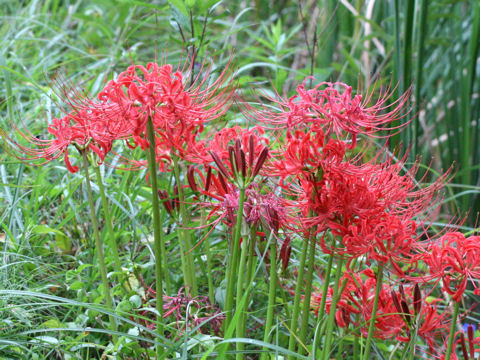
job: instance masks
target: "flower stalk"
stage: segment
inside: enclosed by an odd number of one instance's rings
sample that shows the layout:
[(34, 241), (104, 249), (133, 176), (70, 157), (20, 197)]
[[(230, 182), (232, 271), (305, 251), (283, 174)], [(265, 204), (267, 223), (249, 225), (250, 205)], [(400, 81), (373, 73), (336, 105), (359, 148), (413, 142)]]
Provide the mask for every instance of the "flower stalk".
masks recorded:
[[(150, 174), (150, 179), (152, 191), (152, 210), (153, 216), (154, 238), (155, 270), (156, 290), (157, 332), (160, 337), (163, 337), (164, 333), (163, 322), (163, 287), (162, 256), (162, 252), (164, 252), (164, 248), (162, 249), (161, 233), (160, 212), (160, 208), (158, 192), (157, 174), (157, 170), (155, 152), (155, 143), (156, 145), (153, 123), (150, 116), (147, 123), (147, 135), (149, 143), (149, 148), (147, 153), (148, 161), (148, 166)], [(159, 344), (156, 345), (156, 353), (159, 359), (163, 352), (163, 347)]]
[(233, 305), (235, 297), (235, 280), (237, 276), (236, 272), (238, 268), (238, 256), (240, 244), (241, 230), (243, 219), (243, 212), (245, 196), (245, 188), (240, 188), (236, 221), (235, 226), (235, 230), (232, 243), (231, 255), (228, 259), (229, 263), (226, 276), (227, 280), (227, 288), (225, 306), (226, 319), (224, 329), (227, 329), (233, 317)]
[[(95, 206), (89, 173), (88, 168), (88, 161), (87, 152), (84, 150), (79, 150), (83, 158), (83, 164), (85, 173), (85, 177), (90, 210), (90, 214), (91, 218), (97, 255), (100, 267), (100, 273), (105, 295), (105, 301), (109, 309), (113, 311), (114, 310), (107, 273), (102, 244), (99, 231), (97, 219), (95, 212)], [(112, 331), (116, 332), (116, 324), (112, 315), (109, 315), (109, 326)], [(116, 335), (112, 335), (112, 339), (116, 344), (117, 340)]]
[[(238, 276), (236, 286), (236, 311), (240, 312), (238, 320), (236, 324), (236, 337), (241, 338), (245, 336), (243, 323), (244, 315), (248, 302), (249, 301), (241, 301), (244, 288), (244, 280), (245, 272), (247, 255), (249, 246), (246, 238), (244, 238), (240, 246), (241, 250), (240, 260), (238, 268)], [(244, 349), (245, 343), (237, 343), (237, 351), (239, 351), (236, 355), (236, 360), (241, 360), (245, 358), (242, 352)]]
[(188, 218), (185, 203), (185, 199), (180, 174), (180, 169), (177, 157), (174, 154), (173, 159), (175, 180), (178, 187), (179, 206), (181, 219), (179, 219), (179, 227), (180, 225), (179, 236), (181, 233), (181, 237), (180, 241), (182, 245), (181, 247), (182, 257), (184, 262), (183, 266), (185, 282), (187, 292), (193, 297), (198, 296), (198, 291), (195, 274), (195, 266), (192, 251), (191, 253), (192, 247), (189, 230), (185, 228), (188, 222)]
[[(306, 277), (305, 292), (302, 313), (302, 322), (300, 332), (300, 343), (306, 344), (308, 325), (309, 316), (311, 311), (310, 306), (311, 300), (312, 286), (314, 266), (315, 256), (315, 251), (316, 245), (315, 238), (310, 234), (311, 237), (310, 242), (308, 265)], [(303, 355), (303, 346), (298, 349), (300, 355)]]
[(339, 291), (339, 286), (341, 275), (343, 272), (342, 270), (344, 259), (343, 257), (340, 257), (337, 262), (335, 279), (332, 298), (332, 302), (330, 307), (330, 311), (327, 322), (326, 333), (325, 345), (322, 354), (324, 360), (329, 359), (332, 340), (333, 333), (333, 329), (335, 317), (336, 307), (342, 291)]
[(445, 360), (450, 360), (451, 355), (452, 353), (455, 334), (455, 332), (457, 320), (460, 304), (460, 302), (454, 301), (453, 312), (451, 322), (450, 332), (448, 340), (447, 347), (445, 355)]
[[(263, 341), (268, 343), (270, 339), (271, 335), (270, 334), (273, 323), (273, 319), (275, 303), (276, 292), (277, 270), (277, 259), (276, 261), (277, 253), (277, 247), (275, 242), (271, 240), (270, 247), (270, 277), (269, 290), (267, 310), (267, 315), (264, 332), (264, 336)], [(265, 353), (262, 353), (261, 360), (267, 360), (269, 356), (268, 353), (268, 349), (264, 348)]]
[(127, 292), (131, 290), (128, 281), (124, 281), (123, 277), (123, 273), (120, 259), (118, 245), (115, 238), (115, 235), (107, 198), (104, 185), (99, 166), (94, 166), (95, 171), (98, 181), (99, 190), (101, 197), (102, 207), (106, 225), (109, 237), (110, 245), (110, 250), (114, 260), (114, 266), (115, 270), (120, 277), (124, 288)]
[(373, 305), (370, 321), (366, 343), (363, 359), (368, 360), (370, 355), (370, 351), (373, 335), (375, 328), (375, 324), (377, 313), (379, 298), (380, 292), (382, 288), (383, 280), (383, 270), (384, 266), (383, 263), (379, 263), (377, 273), (377, 280)]
[[(303, 284), (305, 269), (305, 264), (309, 245), (309, 241), (313, 241), (308, 238), (304, 240), (301, 252), (297, 281), (295, 289), (295, 293), (294, 302), (290, 327), (291, 334), (290, 334), (288, 351), (295, 351), (295, 345), (297, 342), (297, 337), (296, 333), (298, 324), (298, 320), (300, 309), (300, 301)], [(294, 359), (293, 355), (289, 355), (287, 360), (292, 360)]]

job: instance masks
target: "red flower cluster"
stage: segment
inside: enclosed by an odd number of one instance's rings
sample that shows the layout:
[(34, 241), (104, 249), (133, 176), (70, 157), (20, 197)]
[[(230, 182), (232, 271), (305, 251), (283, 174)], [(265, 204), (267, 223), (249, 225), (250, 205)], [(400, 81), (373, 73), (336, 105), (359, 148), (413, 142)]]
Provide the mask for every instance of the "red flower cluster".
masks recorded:
[(360, 95), (352, 96), (352, 87), (342, 83), (336, 83), (324, 82), (317, 85), (312, 89), (306, 89), (306, 81), (297, 87), (295, 95), (289, 98), (270, 99), (280, 108), (280, 112), (274, 112), (264, 109), (258, 111), (251, 108), (251, 118), (265, 123), (276, 128), (284, 128), (288, 130), (306, 128), (310, 130), (322, 129), (326, 136), (331, 137), (335, 136), (340, 139), (345, 139), (349, 138), (350, 148), (356, 147), (357, 135), (363, 134), (371, 136), (381, 130), (398, 130), (407, 125), (385, 127), (407, 115), (402, 113), (409, 96), (407, 92), (392, 104), (386, 105), (391, 95), (387, 92), (381, 95), (373, 106), (368, 106), (373, 94), (368, 95), (365, 99)]
[(132, 127), (131, 139), (134, 143), (128, 145), (132, 147), (140, 146), (143, 150), (149, 146), (146, 136), (146, 128), (147, 120), (151, 117), (156, 134), (156, 147), (161, 159), (168, 162), (172, 151), (182, 158), (193, 152), (197, 152), (196, 148), (202, 144), (197, 143), (197, 137), (204, 129), (205, 124), (222, 115), (229, 107), (233, 89), (229, 80), (230, 73), (227, 67), (213, 83), (209, 84), (209, 71), (200, 72), (192, 84), (188, 85), (189, 79), (188, 72), (184, 73), (180, 69), (174, 70), (170, 64), (160, 65), (150, 62), (146, 67), (139, 65), (133, 65), (109, 82), (98, 97), (106, 103), (113, 103), (122, 109), (125, 119)]
[[(439, 312), (438, 301), (422, 299), (418, 285), (405, 287), (400, 284), (398, 294), (389, 284), (382, 284), (379, 297), (378, 307), (375, 319), (375, 338), (382, 339), (394, 338), (402, 342), (408, 342), (414, 332), (428, 344), (432, 352), (437, 342), (447, 334), (450, 324), (447, 318), (448, 312)], [(351, 324), (354, 329), (360, 328), (362, 336), (367, 336), (369, 323), (372, 317), (373, 300), (378, 279), (372, 270), (368, 269), (360, 272), (359, 274), (348, 272), (342, 277), (340, 284), (344, 290), (340, 295), (335, 314), (337, 326), (348, 328)], [(312, 296), (314, 310), (321, 302), (321, 294), (315, 292)], [(329, 314), (331, 310), (331, 297), (334, 290), (330, 289), (326, 303), (326, 310)]]
[(480, 278), (480, 236), (471, 236), (466, 239), (464, 234), (457, 232), (450, 232), (445, 234), (437, 240), (429, 244), (422, 255), (422, 259), (429, 268), (430, 274), (426, 279), (444, 283), (442, 289), (449, 294), (452, 295), (452, 299), (457, 303), (461, 300), (466, 289), (468, 280), (469, 280), (474, 288), (474, 294), (480, 295), (480, 288), (478, 288), (474, 280)]
[[(186, 163), (188, 185), (175, 184), (172, 196), (163, 188), (159, 194), (168, 213), (172, 214), (179, 204), (179, 191), (187, 187), (192, 191), (180, 193), (200, 207), (208, 207), (207, 221), (212, 228), (222, 222), (232, 229), (237, 219), (240, 194), (245, 195), (242, 217), (243, 223), (263, 233), (269, 231), (280, 237), (289, 233), (280, 252), (284, 269), (291, 254), (290, 235), (295, 232), (317, 239), (324, 253), (348, 259), (347, 271), (340, 283), (342, 292), (336, 309), (331, 309), (331, 300), (326, 301), (327, 312), (335, 311), (337, 325), (346, 328), (353, 324), (366, 336), (369, 322), (375, 321), (375, 337), (383, 339), (395, 338), (406, 343), (414, 330), (432, 350), (446, 331), (448, 310), (439, 313), (437, 303), (421, 299), (418, 286), (400, 286), (398, 293), (392, 289), (401, 281), (442, 283), (442, 288), (456, 302), (460, 301), (470, 279), (477, 295), (480, 291), (474, 281), (480, 277), (480, 237), (451, 232), (433, 241), (427, 234), (436, 198), (449, 172), (429, 186), (421, 186), (415, 178), (419, 165), (408, 169), (405, 158), (398, 160), (392, 155), (370, 155), (368, 145), (357, 147), (361, 138), (381, 137), (381, 130), (399, 131), (405, 124), (397, 125), (408, 111), (403, 111), (409, 93), (388, 106), (389, 94), (381, 95), (377, 102), (370, 106), (371, 96), (353, 95), (351, 87), (341, 83), (322, 83), (309, 90), (305, 84), (298, 85), (295, 96), (272, 99), (278, 110), (247, 108), (246, 117), (255, 122), (254, 128), (243, 129), (238, 126), (206, 131), (206, 125), (224, 114), (229, 108), (234, 93), (228, 66), (212, 83), (208, 69), (202, 69), (191, 82), (190, 69), (150, 63), (146, 66), (133, 65), (109, 82), (94, 100), (74, 89), (58, 87), (68, 107), (63, 117), (53, 120), (47, 130), (53, 138), (46, 140), (38, 139), (30, 133), (20, 133), (34, 148), (18, 145), (24, 159), (49, 161), (63, 155), (68, 169), (73, 173), (79, 169), (70, 163), (69, 150), (71, 145), (81, 152), (89, 151), (97, 155), (99, 164), (104, 161), (115, 140), (124, 140), (129, 147), (146, 149), (152, 146), (147, 137), (147, 124), (151, 119), (155, 135), (155, 151), (160, 168), (166, 171), (175, 156)], [(377, 314), (372, 314), (377, 277), (371, 269), (351, 273), (353, 260), (361, 267), (374, 262), (396, 279), (390, 284), (381, 284)], [(180, 293), (165, 305), (172, 314), (181, 314), (188, 299)], [(423, 267), (418, 262), (426, 263), (429, 273), (415, 278), (405, 273)], [(313, 294), (313, 304), (319, 304), (322, 295)], [(192, 206), (188, 210), (193, 214), (196, 208)], [(420, 239), (429, 239), (425, 246)]]
[[(20, 132), (20, 136), (36, 146), (32, 148), (15, 143), (16, 147), (26, 155), (20, 157), (25, 160), (43, 159), (47, 162), (64, 155), (67, 168), (72, 172), (76, 172), (79, 168), (70, 164), (68, 147), (73, 144), (79, 151), (90, 150), (97, 154), (101, 163), (110, 151), (114, 140), (124, 139), (130, 147), (140, 146), (143, 150), (149, 146), (146, 136), (146, 125), (148, 118), (152, 119), (156, 136), (156, 152), (161, 168), (165, 169), (163, 162), (170, 162), (172, 152), (182, 158), (202, 145), (195, 137), (204, 130), (204, 124), (220, 116), (228, 109), (234, 89), (230, 81), (230, 71), (228, 66), (214, 82), (210, 83), (209, 71), (202, 71), (189, 86), (188, 72), (184, 73), (179, 69), (174, 71), (172, 65), (160, 65), (150, 62), (146, 67), (139, 65), (132, 65), (115, 79), (110, 81), (98, 95), (98, 100), (94, 100), (72, 86), (58, 84), (58, 93), (71, 110), (65, 110), (65, 117), (58, 119), (54, 119), (48, 129), (53, 139), (45, 140), (38, 139), (30, 133)], [(133, 163), (143, 165), (145, 160)]]
[(23, 132), (17, 128), (18, 135), (35, 146), (31, 147), (25, 146), (11, 139), (15, 146), (22, 154), (17, 157), (30, 163), (40, 159), (44, 160), (40, 165), (63, 156), (68, 170), (73, 173), (78, 171), (78, 167), (71, 164), (69, 156), (69, 148), (72, 144), (78, 151), (90, 151), (98, 155), (98, 163), (102, 163), (109, 152), (115, 139), (127, 137), (129, 131), (128, 124), (123, 123), (122, 110), (114, 104), (105, 104), (92, 100), (75, 88), (66, 85), (58, 84), (58, 91), (66, 96), (65, 100), (68, 108), (64, 110), (65, 114), (62, 118), (54, 118), (46, 130), (53, 138), (45, 140), (35, 136), (29, 131)]
[[(358, 135), (369, 136), (402, 117), (401, 113), (407, 95), (401, 98), (389, 112), (383, 112), (390, 107), (384, 105), (389, 96), (384, 96), (375, 104), (369, 107), (358, 94), (352, 97), (352, 88), (343, 84), (323, 83), (308, 91), (304, 84), (297, 87), (297, 95), (287, 99), (275, 100), (280, 108), (280, 112), (253, 111), (251, 117), (287, 130), (285, 138), (277, 142), (278, 148), (273, 154), (272, 160), (266, 165), (266, 175), (279, 178), (286, 197), (297, 203), (301, 218), (298, 222), (305, 230), (321, 234), (320, 243), (324, 252), (345, 256), (351, 260), (364, 256), (366, 260), (391, 264), (397, 274), (403, 274), (401, 268), (404, 263), (412, 263), (417, 258), (413, 255), (422, 232), (418, 230), (418, 224), (423, 226), (430, 207), (444, 182), (446, 175), (428, 187), (420, 188), (415, 179), (417, 166), (407, 170), (404, 160), (393, 161), (393, 155), (381, 162), (380, 154), (366, 161), (366, 149), (354, 150)], [(334, 248), (325, 242), (328, 234), (333, 234), (340, 240)]]

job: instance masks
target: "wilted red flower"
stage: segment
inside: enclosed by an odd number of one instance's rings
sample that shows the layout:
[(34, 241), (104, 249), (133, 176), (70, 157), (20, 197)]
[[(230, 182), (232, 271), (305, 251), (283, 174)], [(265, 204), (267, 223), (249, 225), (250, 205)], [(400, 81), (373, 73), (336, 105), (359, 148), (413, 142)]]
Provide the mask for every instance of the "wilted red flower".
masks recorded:
[[(185, 325), (185, 319), (188, 318), (188, 323), (191, 328), (197, 328), (200, 333), (207, 331), (213, 331), (217, 336), (221, 335), (222, 323), (226, 316), (221, 313), (219, 308), (215, 304), (211, 304), (207, 296), (201, 296), (193, 297), (186, 295), (182, 287), (175, 296), (163, 295), (163, 308), (164, 312), (163, 317), (166, 318), (172, 317), (176, 325), (177, 335), (181, 334), (186, 330)], [(146, 303), (148, 299), (156, 297), (156, 291), (147, 285), (141, 276), (138, 277), (142, 285), (146, 290)], [(147, 328), (153, 329), (157, 326), (154, 321), (142, 320)], [(153, 314), (151, 311), (143, 311), (139, 309), (140, 314), (146, 318)]]

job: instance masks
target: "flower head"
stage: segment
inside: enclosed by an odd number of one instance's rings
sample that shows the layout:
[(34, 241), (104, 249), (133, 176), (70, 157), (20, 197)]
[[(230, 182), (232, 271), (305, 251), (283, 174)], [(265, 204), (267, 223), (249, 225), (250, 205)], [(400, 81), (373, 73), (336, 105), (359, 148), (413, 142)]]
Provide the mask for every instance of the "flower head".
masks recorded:
[(69, 171), (73, 173), (78, 171), (78, 167), (71, 164), (69, 156), (70, 147), (74, 146), (78, 151), (89, 151), (97, 155), (98, 163), (103, 162), (106, 156), (110, 151), (114, 140), (124, 138), (130, 129), (122, 121), (122, 111), (117, 105), (100, 103), (90, 98), (77, 89), (58, 84), (59, 95), (66, 96), (62, 99), (70, 110), (62, 109), (66, 114), (62, 117), (53, 119), (47, 130), (52, 138), (44, 140), (28, 132), (23, 132), (17, 128), (18, 135), (34, 146), (25, 146), (11, 139), (15, 146), (22, 154), (17, 156), (22, 160), (33, 163), (37, 160), (43, 160), (42, 164), (62, 156)]
[(140, 146), (143, 150), (149, 146), (146, 136), (146, 126), (148, 118), (152, 120), (156, 134), (157, 150), (164, 149), (177, 152), (178, 156), (183, 157), (187, 155), (191, 148), (196, 148), (196, 136), (202, 132), (206, 123), (219, 117), (228, 109), (234, 89), (229, 79), (230, 73), (228, 65), (215, 81), (209, 83), (209, 69), (202, 69), (191, 84), (186, 69), (175, 69), (170, 64), (160, 65), (156, 63), (149, 63), (146, 67), (139, 65), (133, 65), (109, 82), (99, 96), (103, 102), (117, 104), (123, 111), (124, 118), (132, 127), (131, 138), (133, 142), (132, 147)]
[(327, 138), (334, 136), (338, 139), (349, 143), (352, 149), (355, 145), (359, 134), (371, 136), (381, 130), (400, 130), (404, 125), (394, 125), (396, 121), (404, 117), (403, 110), (409, 94), (408, 92), (392, 104), (386, 105), (387, 101), (391, 95), (387, 92), (380, 95), (376, 103), (369, 105), (373, 95), (369, 94), (365, 97), (352, 94), (352, 87), (342, 83), (336, 83), (324, 82), (317, 85), (312, 89), (307, 89), (305, 80), (304, 83), (296, 87), (296, 94), (289, 98), (283, 97), (277, 99), (269, 98), (278, 106), (279, 111), (249, 109), (250, 111), (246, 116), (276, 128), (285, 128), (289, 131), (306, 128), (321, 128)]
[(423, 260), (429, 268), (430, 275), (426, 275), (425, 279), (432, 279), (438, 282), (442, 281), (443, 285), (442, 289), (452, 296), (453, 301), (458, 302), (461, 300), (466, 289), (468, 280), (470, 280), (474, 288), (474, 293), (478, 295), (480, 291), (474, 280), (480, 279), (480, 236), (475, 236), (465, 237), (465, 235), (459, 232), (449, 232), (426, 247), (425, 251), (422, 255)]

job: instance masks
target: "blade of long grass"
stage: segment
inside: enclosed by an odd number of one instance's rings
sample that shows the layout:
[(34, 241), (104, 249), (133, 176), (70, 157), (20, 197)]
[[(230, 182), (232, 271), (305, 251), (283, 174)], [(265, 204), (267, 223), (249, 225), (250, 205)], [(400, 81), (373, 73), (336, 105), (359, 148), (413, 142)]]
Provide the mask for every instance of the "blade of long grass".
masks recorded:
[[(480, 23), (480, 2), (476, 1), (474, 5), (472, 30), (470, 38), (466, 68), (466, 71), (462, 81), (461, 104), (461, 111), (463, 122), (463, 138), (461, 150), (461, 165), (466, 169), (470, 167), (472, 159), (471, 148), (472, 150), (472, 145), (479, 145), (472, 142), (475, 138), (475, 132), (472, 131), (472, 104), (473, 86), (476, 74), (476, 67), (479, 49)], [(471, 184), (472, 180), (472, 171), (464, 172), (464, 175), (462, 181), (465, 184)], [(464, 197), (463, 206), (464, 210), (469, 208), (469, 199)]]
[(412, 159), (416, 159), (419, 151), (418, 147), (420, 134), (419, 118), (420, 108), (422, 104), (421, 96), (422, 96), (423, 75), (425, 52), (425, 42), (427, 30), (428, 0), (421, 0), (420, 6), (419, 25), (417, 33), (418, 37), (417, 44), (416, 75), (415, 76), (415, 112), (416, 116), (412, 119), (413, 130)]

